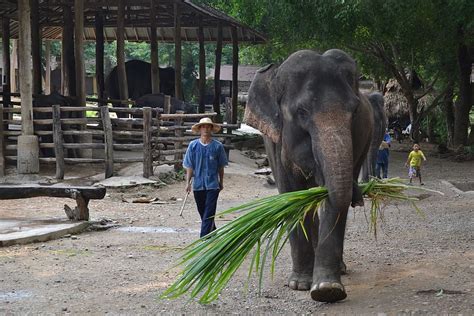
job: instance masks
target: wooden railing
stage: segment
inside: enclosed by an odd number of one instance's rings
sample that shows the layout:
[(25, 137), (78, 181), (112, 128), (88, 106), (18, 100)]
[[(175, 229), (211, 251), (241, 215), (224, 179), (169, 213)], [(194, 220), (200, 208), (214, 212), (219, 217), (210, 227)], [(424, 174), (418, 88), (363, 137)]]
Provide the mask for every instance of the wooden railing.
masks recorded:
[[(41, 156), (40, 163), (56, 163), (56, 178), (63, 180), (67, 164), (88, 163), (104, 163), (106, 179), (114, 175), (114, 164), (122, 163), (143, 162), (143, 177), (152, 177), (154, 167), (165, 164), (173, 164), (177, 169), (181, 166), (184, 154), (189, 142), (199, 136), (191, 134), (191, 126), (204, 117), (214, 117), (217, 113), (187, 114), (183, 113), (169, 114), (160, 114), (156, 109), (148, 108), (120, 108), (103, 106), (65, 107), (55, 105), (51, 107), (38, 107), (33, 109), (34, 117), (41, 113), (49, 118), (34, 119), (35, 133), (40, 139), (39, 147), (42, 153), (49, 149), (51, 155), (47, 157)], [(4, 108), (0, 105), (0, 133), (0, 166), (3, 158), (6, 162), (13, 162), (17, 160), (17, 138), (21, 133), (21, 107), (14, 107)], [(239, 128), (239, 124), (222, 124), (223, 131), (213, 136), (225, 144), (227, 151), (231, 148), (230, 140), (233, 136), (232, 130)], [(72, 117), (74, 113), (87, 113), (89, 117)], [(116, 118), (117, 113), (125, 113), (130, 118)], [(134, 152), (142, 152), (138, 155), (123, 155)]]

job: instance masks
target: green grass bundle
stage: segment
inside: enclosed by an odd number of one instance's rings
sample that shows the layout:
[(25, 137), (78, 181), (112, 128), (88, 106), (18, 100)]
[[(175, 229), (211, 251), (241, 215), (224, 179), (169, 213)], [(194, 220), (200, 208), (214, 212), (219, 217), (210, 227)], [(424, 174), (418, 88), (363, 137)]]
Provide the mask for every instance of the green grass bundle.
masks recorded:
[[(206, 304), (215, 300), (231, 278), (247, 257), (252, 254), (248, 277), (254, 272), (258, 275), (260, 288), (263, 280), (263, 268), (268, 257), (271, 253), (271, 272), (273, 276), (275, 260), (289, 237), (288, 233), (300, 224), (305, 234), (303, 223), (305, 217), (309, 212), (316, 211), (321, 207), (328, 196), (328, 190), (323, 187), (315, 187), (310, 189), (285, 193), (256, 200), (237, 207), (231, 208), (215, 216), (238, 212), (245, 212), (244, 214), (219, 229), (187, 246), (177, 265), (185, 267), (176, 281), (160, 296), (164, 298), (176, 298), (189, 292), (191, 299), (199, 296), (199, 302)], [(404, 184), (398, 179), (381, 180), (373, 179), (367, 183), (359, 185), (364, 196), (371, 200), (370, 215), (370, 228), (376, 236), (377, 221), (383, 204), (389, 200), (411, 201), (416, 211), (421, 212), (414, 203), (417, 199), (403, 194), (404, 190), (414, 188)]]

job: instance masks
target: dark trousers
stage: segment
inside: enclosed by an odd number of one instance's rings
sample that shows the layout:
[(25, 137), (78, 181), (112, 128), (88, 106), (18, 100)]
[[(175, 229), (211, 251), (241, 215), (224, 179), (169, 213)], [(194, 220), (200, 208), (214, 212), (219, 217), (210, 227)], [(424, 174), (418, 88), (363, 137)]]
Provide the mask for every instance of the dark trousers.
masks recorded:
[(200, 237), (204, 236), (216, 229), (214, 218), (216, 211), (217, 201), (220, 190), (216, 189), (215, 190), (211, 190), (193, 191), (195, 200), (197, 205), (198, 211), (200, 215), (202, 223), (201, 224), (201, 228)]
[(376, 166), (376, 177), (381, 179), (380, 174), (381, 168), (383, 173), (383, 178), (387, 178), (388, 176), (388, 163), (377, 163)]

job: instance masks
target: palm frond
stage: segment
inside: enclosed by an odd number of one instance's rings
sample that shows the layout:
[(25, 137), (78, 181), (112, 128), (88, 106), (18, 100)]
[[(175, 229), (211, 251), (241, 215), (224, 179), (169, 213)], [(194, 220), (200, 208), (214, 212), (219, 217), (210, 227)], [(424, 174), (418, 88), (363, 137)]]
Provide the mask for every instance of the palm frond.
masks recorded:
[[(251, 277), (253, 270), (259, 277), (259, 290), (262, 285), (264, 273), (264, 267), (269, 254), (271, 254), (271, 275), (274, 271), (275, 261), (289, 237), (289, 232), (300, 226), (308, 239), (303, 224), (305, 217), (312, 212), (316, 213), (322, 206), (328, 195), (327, 189), (323, 187), (315, 187), (310, 189), (285, 193), (260, 199), (235, 207), (231, 208), (216, 215), (221, 216), (232, 213), (241, 212), (241, 216), (186, 247), (185, 252), (178, 261), (177, 266), (185, 266), (177, 280), (162, 293), (161, 298), (174, 299), (189, 292), (192, 299), (199, 296), (199, 303), (209, 303), (216, 299), (240, 266), (253, 250), (248, 277)], [(410, 201), (418, 213), (422, 214), (415, 204), (416, 198), (405, 195), (403, 191), (415, 188), (402, 183), (399, 178), (385, 180), (372, 179), (367, 183), (359, 185), (364, 196), (371, 200), (369, 229), (377, 236), (377, 220), (381, 215), (381, 206), (390, 200)], [(433, 191), (423, 188), (416, 188), (424, 190)]]

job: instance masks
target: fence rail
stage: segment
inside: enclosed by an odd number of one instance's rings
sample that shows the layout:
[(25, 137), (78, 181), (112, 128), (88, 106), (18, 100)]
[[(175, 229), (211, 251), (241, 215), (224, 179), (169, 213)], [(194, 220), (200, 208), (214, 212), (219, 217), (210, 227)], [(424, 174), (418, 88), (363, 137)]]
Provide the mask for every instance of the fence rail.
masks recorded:
[[(56, 178), (63, 179), (68, 164), (93, 163), (104, 163), (105, 178), (113, 176), (115, 163), (143, 162), (143, 177), (152, 177), (154, 167), (166, 164), (174, 165), (176, 169), (181, 166), (184, 153), (189, 142), (197, 137), (190, 132), (191, 126), (204, 117), (214, 117), (216, 113), (189, 114), (178, 112), (173, 114), (167, 113), (159, 113), (158, 109), (146, 108), (120, 108), (104, 106), (85, 106), (79, 107), (54, 105), (50, 107), (33, 107), (35, 133), (39, 138), (40, 156), (39, 163), (56, 163)], [(21, 135), (21, 109), (18, 102), (11, 101), (9, 108), (4, 108), (0, 101), (0, 159), (0, 175), (4, 170), (4, 161), (13, 162), (17, 160), (17, 137)], [(240, 124), (222, 124), (223, 131), (213, 136), (223, 142), (227, 152), (231, 148), (230, 139), (235, 136), (231, 131), (239, 128)], [(126, 114), (127, 118), (116, 118), (116, 113)], [(106, 103), (125, 103), (118, 100), (110, 100)], [(170, 106), (164, 106), (169, 111)], [(97, 100), (88, 98), (88, 101)]]

